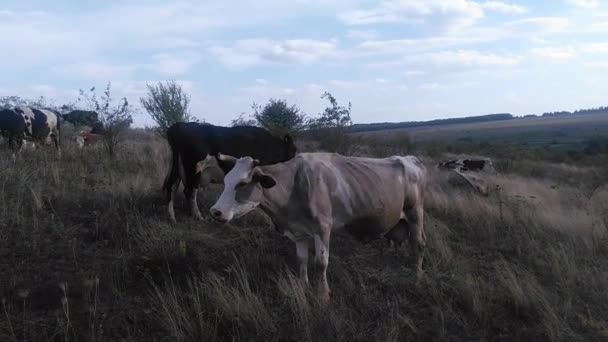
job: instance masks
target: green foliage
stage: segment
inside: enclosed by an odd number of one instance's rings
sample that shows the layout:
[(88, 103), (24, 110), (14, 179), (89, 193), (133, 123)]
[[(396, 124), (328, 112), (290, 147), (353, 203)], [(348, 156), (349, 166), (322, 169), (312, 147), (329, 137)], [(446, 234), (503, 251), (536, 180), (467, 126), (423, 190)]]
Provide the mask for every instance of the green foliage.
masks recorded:
[(80, 94), (79, 102), (84, 102), (84, 104), (89, 110), (93, 110), (99, 114), (99, 121), (103, 127), (104, 133), (104, 145), (108, 153), (113, 157), (124, 139), (124, 134), (133, 122), (132, 117), (134, 110), (129, 104), (125, 97), (115, 101), (111, 94), (111, 82), (108, 82), (103, 94), (98, 97), (95, 91), (95, 87), (93, 87), (87, 92), (81, 89)]
[(154, 85), (147, 85), (148, 93), (146, 98), (140, 98), (141, 103), (151, 117), (158, 125), (158, 130), (161, 135), (165, 137), (167, 129), (176, 122), (188, 122), (193, 120), (189, 110), (190, 96), (186, 94), (181, 85), (173, 81), (168, 81), (164, 83), (160, 82)]
[(295, 105), (289, 106), (285, 100), (279, 99), (270, 99), (268, 103), (263, 107), (254, 103), (251, 107), (254, 111), (253, 117), (258, 125), (277, 135), (281, 136), (288, 133), (294, 135), (304, 128), (306, 119), (306, 115), (299, 110)]
[(257, 122), (253, 119), (245, 117), (245, 113), (241, 113), (236, 119), (231, 120), (231, 125), (232, 127), (243, 126), (256, 126)]
[(309, 120), (309, 127), (314, 133), (314, 135), (320, 144), (320, 148), (327, 151), (345, 154), (353, 153), (355, 149), (359, 147), (355, 137), (349, 135), (353, 124), (350, 116), (351, 112), (352, 104), (349, 102), (347, 107), (341, 106), (333, 95), (326, 91), (321, 97), (329, 100), (330, 104), (318, 118)]

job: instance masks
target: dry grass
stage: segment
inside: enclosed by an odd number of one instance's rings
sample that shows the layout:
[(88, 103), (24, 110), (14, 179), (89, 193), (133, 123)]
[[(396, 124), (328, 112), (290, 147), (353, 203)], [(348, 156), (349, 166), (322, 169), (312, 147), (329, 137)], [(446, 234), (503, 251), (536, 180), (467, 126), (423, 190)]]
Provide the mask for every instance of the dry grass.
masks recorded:
[[(191, 220), (178, 205), (178, 224), (169, 224), (160, 188), (168, 165), (166, 145), (153, 136), (140, 132), (131, 136), (130, 143), (113, 161), (97, 150), (82, 153), (66, 148), (61, 159), (43, 151), (29, 153), (13, 163), (8, 153), (0, 153), (0, 294), (1, 302), (0, 341), (209, 341), (213, 340), (310, 341), (419, 341), (438, 340), (461, 341), (599, 341), (608, 339), (608, 203), (608, 190), (591, 177), (597, 169), (532, 162), (528, 168), (510, 164), (494, 181), (504, 189), (485, 198), (449, 183), (446, 176), (430, 166), (432, 180), (427, 201), (426, 227), (428, 242), (422, 283), (416, 284), (408, 249), (384, 250), (385, 241), (362, 245), (340, 232), (332, 240), (332, 255), (328, 273), (333, 291), (332, 303), (326, 307), (319, 305), (311, 290), (296, 279), (294, 246), (270, 227), (263, 215), (252, 214), (227, 227)], [(200, 203), (204, 212), (222, 189), (215, 185)], [(536, 168), (550, 172), (529, 172)]]

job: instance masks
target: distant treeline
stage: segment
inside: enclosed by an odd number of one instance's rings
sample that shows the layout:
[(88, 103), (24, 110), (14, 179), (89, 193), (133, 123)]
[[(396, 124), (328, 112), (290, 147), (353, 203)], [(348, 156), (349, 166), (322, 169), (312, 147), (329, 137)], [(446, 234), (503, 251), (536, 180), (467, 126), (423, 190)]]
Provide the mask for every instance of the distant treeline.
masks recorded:
[(540, 116), (534, 114), (530, 114), (519, 117), (513, 115), (509, 113), (503, 113), (474, 116), (459, 118), (439, 119), (427, 121), (418, 121), (391, 123), (386, 122), (382, 123), (356, 124), (352, 125), (352, 132), (364, 132), (384, 130), (423, 127), (445, 125), (483, 122), (509, 120), (521, 118), (540, 117), (551, 117), (558, 116), (579, 115), (608, 114), (608, 106), (577, 110), (573, 112), (566, 111), (552, 112), (548, 112), (544, 113)]
[(542, 114), (543, 117), (563, 116), (574, 115), (581, 115), (604, 114), (608, 114), (608, 106), (603, 106), (605, 107), (601, 107), (589, 109), (583, 109), (577, 110), (573, 112), (566, 111), (552, 112), (547, 112)]

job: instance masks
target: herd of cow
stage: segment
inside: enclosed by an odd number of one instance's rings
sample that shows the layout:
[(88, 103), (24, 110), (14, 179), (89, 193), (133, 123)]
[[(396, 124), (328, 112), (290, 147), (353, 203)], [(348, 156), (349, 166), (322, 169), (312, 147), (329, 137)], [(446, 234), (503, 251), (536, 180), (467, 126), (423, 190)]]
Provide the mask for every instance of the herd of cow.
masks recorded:
[[(224, 190), (210, 210), (210, 215), (216, 222), (227, 223), (257, 208), (270, 217), (277, 229), (295, 243), (300, 278), (308, 284), (308, 251), (314, 247), (314, 256), (320, 268), (319, 296), (322, 301), (329, 300), (330, 291), (326, 275), (329, 259), (330, 237), (333, 230), (344, 229), (364, 243), (384, 236), (390, 242), (400, 244), (408, 238), (415, 257), (415, 267), (420, 275), (425, 241), (423, 222), (423, 208), (426, 177), (426, 169), (415, 156), (395, 156), (381, 159), (373, 158), (350, 157), (332, 153), (298, 153), (292, 137), (288, 135), (278, 137), (259, 127), (224, 127), (195, 123), (176, 123), (166, 132), (171, 151), (171, 166), (163, 184), (170, 220), (175, 222), (174, 201), (180, 182), (184, 184), (184, 193), (190, 204), (192, 216), (203, 219), (197, 204), (197, 191), (212, 182), (224, 184)], [(0, 110), (0, 130), (14, 151), (18, 151), (26, 140), (43, 141), (48, 144), (52, 141), (59, 152), (60, 116), (52, 111), (26, 108)], [(81, 147), (91, 137), (85, 134), (76, 139)]]
[(175, 222), (174, 200), (181, 179), (184, 185), (184, 194), (190, 203), (192, 215), (202, 219), (196, 200), (197, 189), (214, 181), (213, 170), (220, 168), (225, 189), (209, 211), (213, 219), (222, 223), (227, 223), (257, 208), (270, 217), (277, 229), (295, 243), (301, 279), (308, 284), (308, 267), (309, 249), (314, 248), (314, 254), (320, 269), (319, 297), (323, 301), (328, 301), (330, 292), (326, 275), (329, 259), (330, 237), (333, 230), (344, 229), (365, 243), (383, 236), (391, 242), (400, 243), (408, 238), (415, 256), (418, 275), (421, 271), (425, 237), (423, 223), (423, 210), (426, 169), (419, 160), (413, 156), (381, 158), (348, 157), (332, 153), (296, 153), (296, 148), (291, 136), (275, 137), (262, 128), (245, 126), (228, 128), (194, 123), (177, 123), (170, 128), (167, 134), (172, 153), (171, 167), (163, 186), (168, 204), (169, 218)]
[[(4, 109), (0, 110), (0, 136), (3, 140), (7, 140), (8, 144), (14, 155), (23, 149), (35, 149), (41, 144), (54, 144), (58, 152), (60, 152), (60, 139), (61, 115), (53, 110), (45, 109), (39, 109), (27, 107), (17, 107), (10, 109)], [(102, 141), (103, 135), (90, 132), (80, 132), (72, 137), (72, 141), (77, 147), (82, 148), (86, 145), (96, 144)]]

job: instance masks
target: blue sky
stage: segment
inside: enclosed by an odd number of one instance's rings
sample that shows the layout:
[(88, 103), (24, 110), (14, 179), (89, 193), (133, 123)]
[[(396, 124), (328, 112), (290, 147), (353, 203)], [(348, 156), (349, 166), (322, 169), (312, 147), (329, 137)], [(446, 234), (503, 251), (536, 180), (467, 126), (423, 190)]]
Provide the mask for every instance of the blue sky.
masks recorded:
[[(145, 92), (146, 83), (170, 79), (178, 80), (192, 96), (192, 113), (213, 124), (227, 124), (242, 112), (250, 112), (251, 102), (263, 103), (270, 98), (284, 98), (313, 116), (322, 111), (326, 103), (319, 96), (329, 90), (342, 102), (352, 101), (354, 122), (405, 121), (507, 112), (522, 114), (608, 105), (608, 2), (596, 0), (512, 1), (436, 0), (278, 0), (208, 1), (25, 1), (4, 0), (0, 5), (0, 95), (45, 96), (60, 102), (76, 99), (79, 88), (101, 87), (112, 80), (114, 95), (128, 97), (134, 105)], [(146, 113), (142, 112), (134, 118), (138, 126), (153, 124)]]

